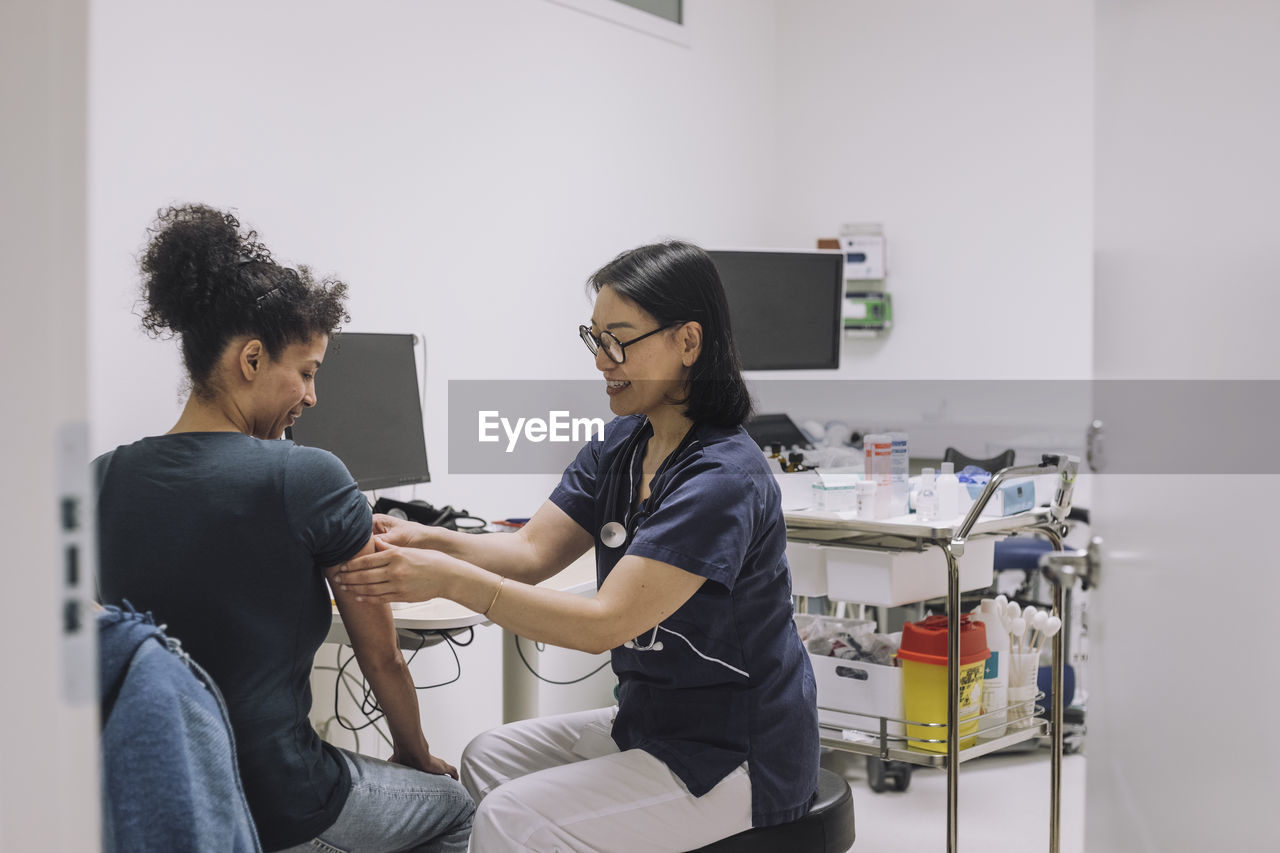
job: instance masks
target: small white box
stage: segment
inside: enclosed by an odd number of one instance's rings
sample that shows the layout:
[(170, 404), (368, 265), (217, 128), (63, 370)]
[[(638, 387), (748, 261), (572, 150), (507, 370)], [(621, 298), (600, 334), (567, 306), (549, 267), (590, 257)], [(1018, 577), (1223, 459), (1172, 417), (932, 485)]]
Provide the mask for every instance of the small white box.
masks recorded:
[[(830, 599), (886, 606), (897, 606), (947, 595), (947, 567), (945, 553), (939, 548), (930, 547), (922, 551), (888, 551), (837, 545), (824, 545), (827, 589)], [(959, 558), (960, 590), (965, 591), (989, 587), (993, 582), (995, 537), (984, 537), (966, 543), (964, 555)]]
[[(898, 667), (881, 665), (812, 653), (808, 654), (815, 674), (819, 720), (825, 724), (878, 735), (881, 717), (903, 720), (902, 670)], [(806, 619), (831, 623), (856, 625), (861, 620), (841, 620), (828, 617), (796, 615), (797, 625), (804, 624)], [(888, 722), (886, 734), (902, 736), (905, 731), (901, 722)]]
[(857, 488), (856, 483), (827, 483), (820, 480), (812, 484), (811, 491), (812, 496), (811, 507), (816, 510), (830, 512), (843, 512), (857, 509)]

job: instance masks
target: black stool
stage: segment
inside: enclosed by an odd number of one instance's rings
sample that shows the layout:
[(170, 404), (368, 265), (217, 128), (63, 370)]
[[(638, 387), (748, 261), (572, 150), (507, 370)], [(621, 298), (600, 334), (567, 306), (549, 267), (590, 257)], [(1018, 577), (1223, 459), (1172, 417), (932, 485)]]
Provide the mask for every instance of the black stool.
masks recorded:
[(808, 813), (803, 817), (789, 823), (750, 829), (698, 849), (690, 853), (803, 853), (844, 853), (853, 845), (855, 838), (853, 798), (849, 786), (844, 777), (820, 767), (817, 795)]

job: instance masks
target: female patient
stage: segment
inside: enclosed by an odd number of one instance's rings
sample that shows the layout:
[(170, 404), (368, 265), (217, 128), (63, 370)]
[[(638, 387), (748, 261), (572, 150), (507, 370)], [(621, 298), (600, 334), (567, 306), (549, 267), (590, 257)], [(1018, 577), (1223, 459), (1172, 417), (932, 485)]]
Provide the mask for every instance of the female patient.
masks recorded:
[(146, 330), (178, 336), (192, 391), (179, 420), (168, 433), (123, 446), (97, 460), (102, 601), (149, 610), (214, 678), (229, 708), (244, 788), (265, 850), (404, 850), (461, 851), (468, 845), (473, 806), (453, 767), (432, 754), (421, 729), (416, 692), (398, 647), (388, 605), (357, 603), (339, 590), (335, 597), (359, 663), (389, 721), (394, 747), (390, 764), (322, 743), (308, 720), (312, 658), (327, 634), (332, 615), (324, 578), (331, 567), (373, 549), (371, 510), (340, 460), (324, 451), (275, 440), (316, 401), (316, 376), (333, 332), (344, 317), (345, 285), (277, 264), (253, 232), (243, 233), (235, 217), (198, 205), (162, 211), (141, 261)]

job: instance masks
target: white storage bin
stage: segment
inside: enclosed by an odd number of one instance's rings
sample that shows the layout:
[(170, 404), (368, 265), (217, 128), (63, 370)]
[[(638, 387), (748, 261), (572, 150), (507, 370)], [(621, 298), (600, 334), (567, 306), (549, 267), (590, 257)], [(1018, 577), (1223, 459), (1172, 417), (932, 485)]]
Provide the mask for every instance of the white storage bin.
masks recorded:
[[(923, 551), (889, 551), (834, 545), (824, 545), (827, 594), (832, 599), (876, 605), (897, 606), (947, 595), (947, 567), (945, 555), (940, 548), (928, 548)], [(964, 555), (959, 558), (960, 590), (965, 591), (988, 587), (993, 583), (995, 537), (985, 537), (966, 542)]]
[[(809, 656), (815, 674), (819, 719), (821, 723), (878, 734), (881, 717), (903, 719), (902, 671), (899, 667), (879, 665), (811, 652)], [(795, 617), (802, 636), (815, 621), (852, 632), (861, 627), (874, 625), (866, 620), (843, 619), (802, 614)], [(902, 736), (905, 730), (901, 723), (891, 721), (886, 728), (889, 735)]]
[(793, 596), (826, 596), (828, 592), (825, 547), (821, 545), (788, 541), (786, 545), (786, 554), (791, 571)]

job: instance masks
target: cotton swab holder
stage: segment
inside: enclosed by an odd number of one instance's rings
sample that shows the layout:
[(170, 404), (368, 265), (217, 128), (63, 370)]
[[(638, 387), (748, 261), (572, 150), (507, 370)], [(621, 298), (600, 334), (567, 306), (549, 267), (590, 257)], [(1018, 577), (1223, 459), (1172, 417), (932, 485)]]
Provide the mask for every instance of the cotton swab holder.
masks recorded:
[(1034, 722), (1038, 672), (1040, 655), (1036, 650), (1024, 651), (1011, 653), (1008, 681), (1008, 728), (1012, 730), (1030, 727)]

